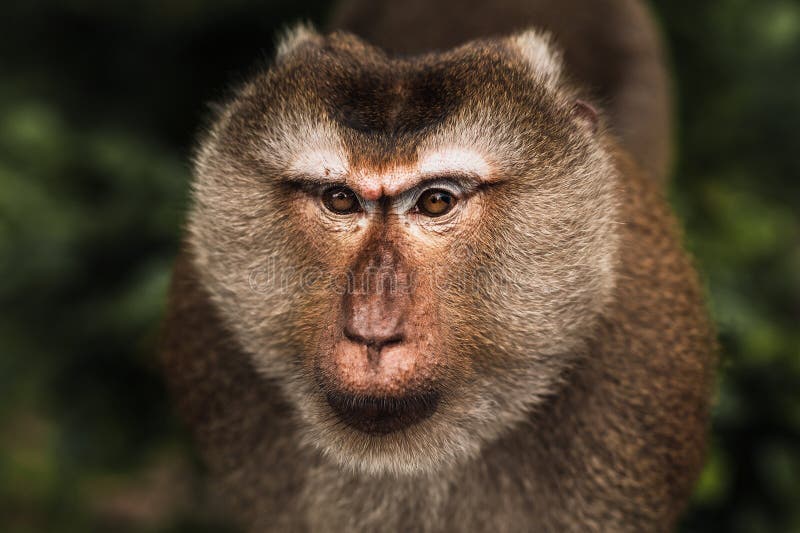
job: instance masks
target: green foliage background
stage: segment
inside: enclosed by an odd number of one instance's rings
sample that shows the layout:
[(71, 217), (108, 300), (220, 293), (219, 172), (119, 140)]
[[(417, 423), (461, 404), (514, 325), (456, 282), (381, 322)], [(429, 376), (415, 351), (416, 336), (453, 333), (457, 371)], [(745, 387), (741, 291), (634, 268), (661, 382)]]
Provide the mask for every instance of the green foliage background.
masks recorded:
[[(0, 18), (0, 439), (0, 524), (8, 532), (77, 531), (180, 531), (219, 530), (191, 511), (186, 446), (159, 377), (154, 345), (185, 207), (192, 140), (206, 114), (205, 102), (221, 99), (227, 87), (269, 56), (276, 28), (298, 18), (324, 21), (328, 2), (175, 0), (169, 1), (34, 0), (4, 4)], [(800, 5), (792, 0), (722, 0), (699, 2), (658, 0), (656, 6), (673, 55), (679, 120), (677, 161), (671, 197), (686, 226), (688, 243), (707, 281), (711, 304), (719, 326), (723, 359), (711, 457), (683, 526), (683, 531), (800, 532)]]

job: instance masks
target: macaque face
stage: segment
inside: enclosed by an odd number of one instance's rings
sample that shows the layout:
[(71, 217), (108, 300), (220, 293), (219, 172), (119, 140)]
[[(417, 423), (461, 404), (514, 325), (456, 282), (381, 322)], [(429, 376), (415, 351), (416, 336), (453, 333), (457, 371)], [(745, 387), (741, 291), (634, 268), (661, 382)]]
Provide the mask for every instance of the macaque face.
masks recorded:
[(615, 195), (616, 177), (584, 110), (559, 88), (550, 64), (533, 65), (515, 40), (475, 43), (447, 53), (395, 61), (351, 36), (338, 34), (324, 39), (317, 36), (278, 59), (273, 67), (246, 86), (228, 106), (198, 155), (190, 229), (196, 264), (222, 317), (261, 374), (277, 383), (296, 409), (304, 440), (341, 464), (368, 472), (417, 473), (443, 468), (469, 457), (558, 389), (559, 379), (582, 354), (613, 284)]

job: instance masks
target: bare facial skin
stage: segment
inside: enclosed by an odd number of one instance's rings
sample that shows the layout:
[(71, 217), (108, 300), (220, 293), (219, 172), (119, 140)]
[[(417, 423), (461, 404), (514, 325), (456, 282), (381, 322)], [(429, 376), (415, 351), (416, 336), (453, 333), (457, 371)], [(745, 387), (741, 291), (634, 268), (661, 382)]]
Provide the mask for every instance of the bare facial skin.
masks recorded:
[(337, 159), (329, 160), (317, 153), (300, 157), (304, 163), (314, 161), (317, 166), (293, 167), (293, 172), (311, 181), (306, 194), (296, 200), (299, 214), (330, 234), (330, 245), (344, 255), (354, 257), (344, 277), (346, 285), (342, 287), (341, 331), (336, 331), (316, 363), (315, 372), (329, 404), (346, 425), (369, 434), (389, 434), (425, 420), (435, 413), (440, 398), (443, 332), (435, 325), (441, 318), (435, 303), (441, 297), (429, 272), (413, 268), (414, 256), (443, 254), (445, 247), (452, 248), (450, 233), (475, 231), (481, 215), (481, 201), (474, 198), (480, 187), (492, 182), (489, 165), (482, 156), (467, 148), (450, 148), (425, 154), (416, 164), (383, 169), (335, 167)]
[[(604, 114), (572, 78), (558, 46), (543, 32), (531, 30), (419, 56), (394, 56), (346, 32), (322, 35), (300, 26), (285, 37), (272, 66), (245, 84), (225, 107), (197, 153), (186, 246), (176, 270), (165, 337), (165, 361), (175, 392), (233, 515), (252, 530), (421, 531), (462, 530), (633, 531), (670, 529), (685, 501), (702, 460), (714, 344), (697, 283), (656, 185), (617, 141)], [(636, 3), (621, 2), (612, 8), (627, 13)]]

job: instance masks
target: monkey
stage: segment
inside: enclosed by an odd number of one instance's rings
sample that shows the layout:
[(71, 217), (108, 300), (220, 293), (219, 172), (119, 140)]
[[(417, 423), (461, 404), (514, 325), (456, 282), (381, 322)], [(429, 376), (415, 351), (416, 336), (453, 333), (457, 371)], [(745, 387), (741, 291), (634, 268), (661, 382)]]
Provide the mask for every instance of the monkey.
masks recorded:
[(670, 159), (669, 86), (658, 33), (646, 7), (634, 0), (506, 0), (490, 2), (345, 0), (335, 11), (327, 34), (301, 24), (281, 38), (272, 63), (243, 84), (222, 108), (196, 151), (186, 235), (174, 269), (164, 327), (162, 354), (166, 378), (209, 471), (209, 484), (229, 519), (249, 531), (670, 531), (677, 525), (704, 461), (716, 359), (715, 334), (705, 306), (702, 287), (663, 192)]

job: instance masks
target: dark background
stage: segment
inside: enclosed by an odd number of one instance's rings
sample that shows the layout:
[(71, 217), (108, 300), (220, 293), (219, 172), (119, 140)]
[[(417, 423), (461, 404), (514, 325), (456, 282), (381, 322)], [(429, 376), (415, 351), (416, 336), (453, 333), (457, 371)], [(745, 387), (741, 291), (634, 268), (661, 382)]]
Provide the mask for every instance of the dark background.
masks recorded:
[[(0, 486), (0, 527), (7, 532), (80, 531), (181, 531), (218, 530), (188, 507), (193, 495), (191, 455), (163, 387), (154, 350), (168, 280), (186, 204), (192, 142), (207, 113), (206, 103), (223, 97), (227, 88), (269, 56), (276, 29), (298, 17), (323, 22), (329, 3), (234, 0), (155, 1), (36, 0), (4, 3), (0, 11)], [(723, 359), (710, 458), (683, 526), (683, 531), (800, 532), (800, 3), (789, 0), (659, 1), (656, 5), (676, 67), (678, 159), (670, 193), (687, 231), (687, 243), (702, 271), (719, 328)]]

